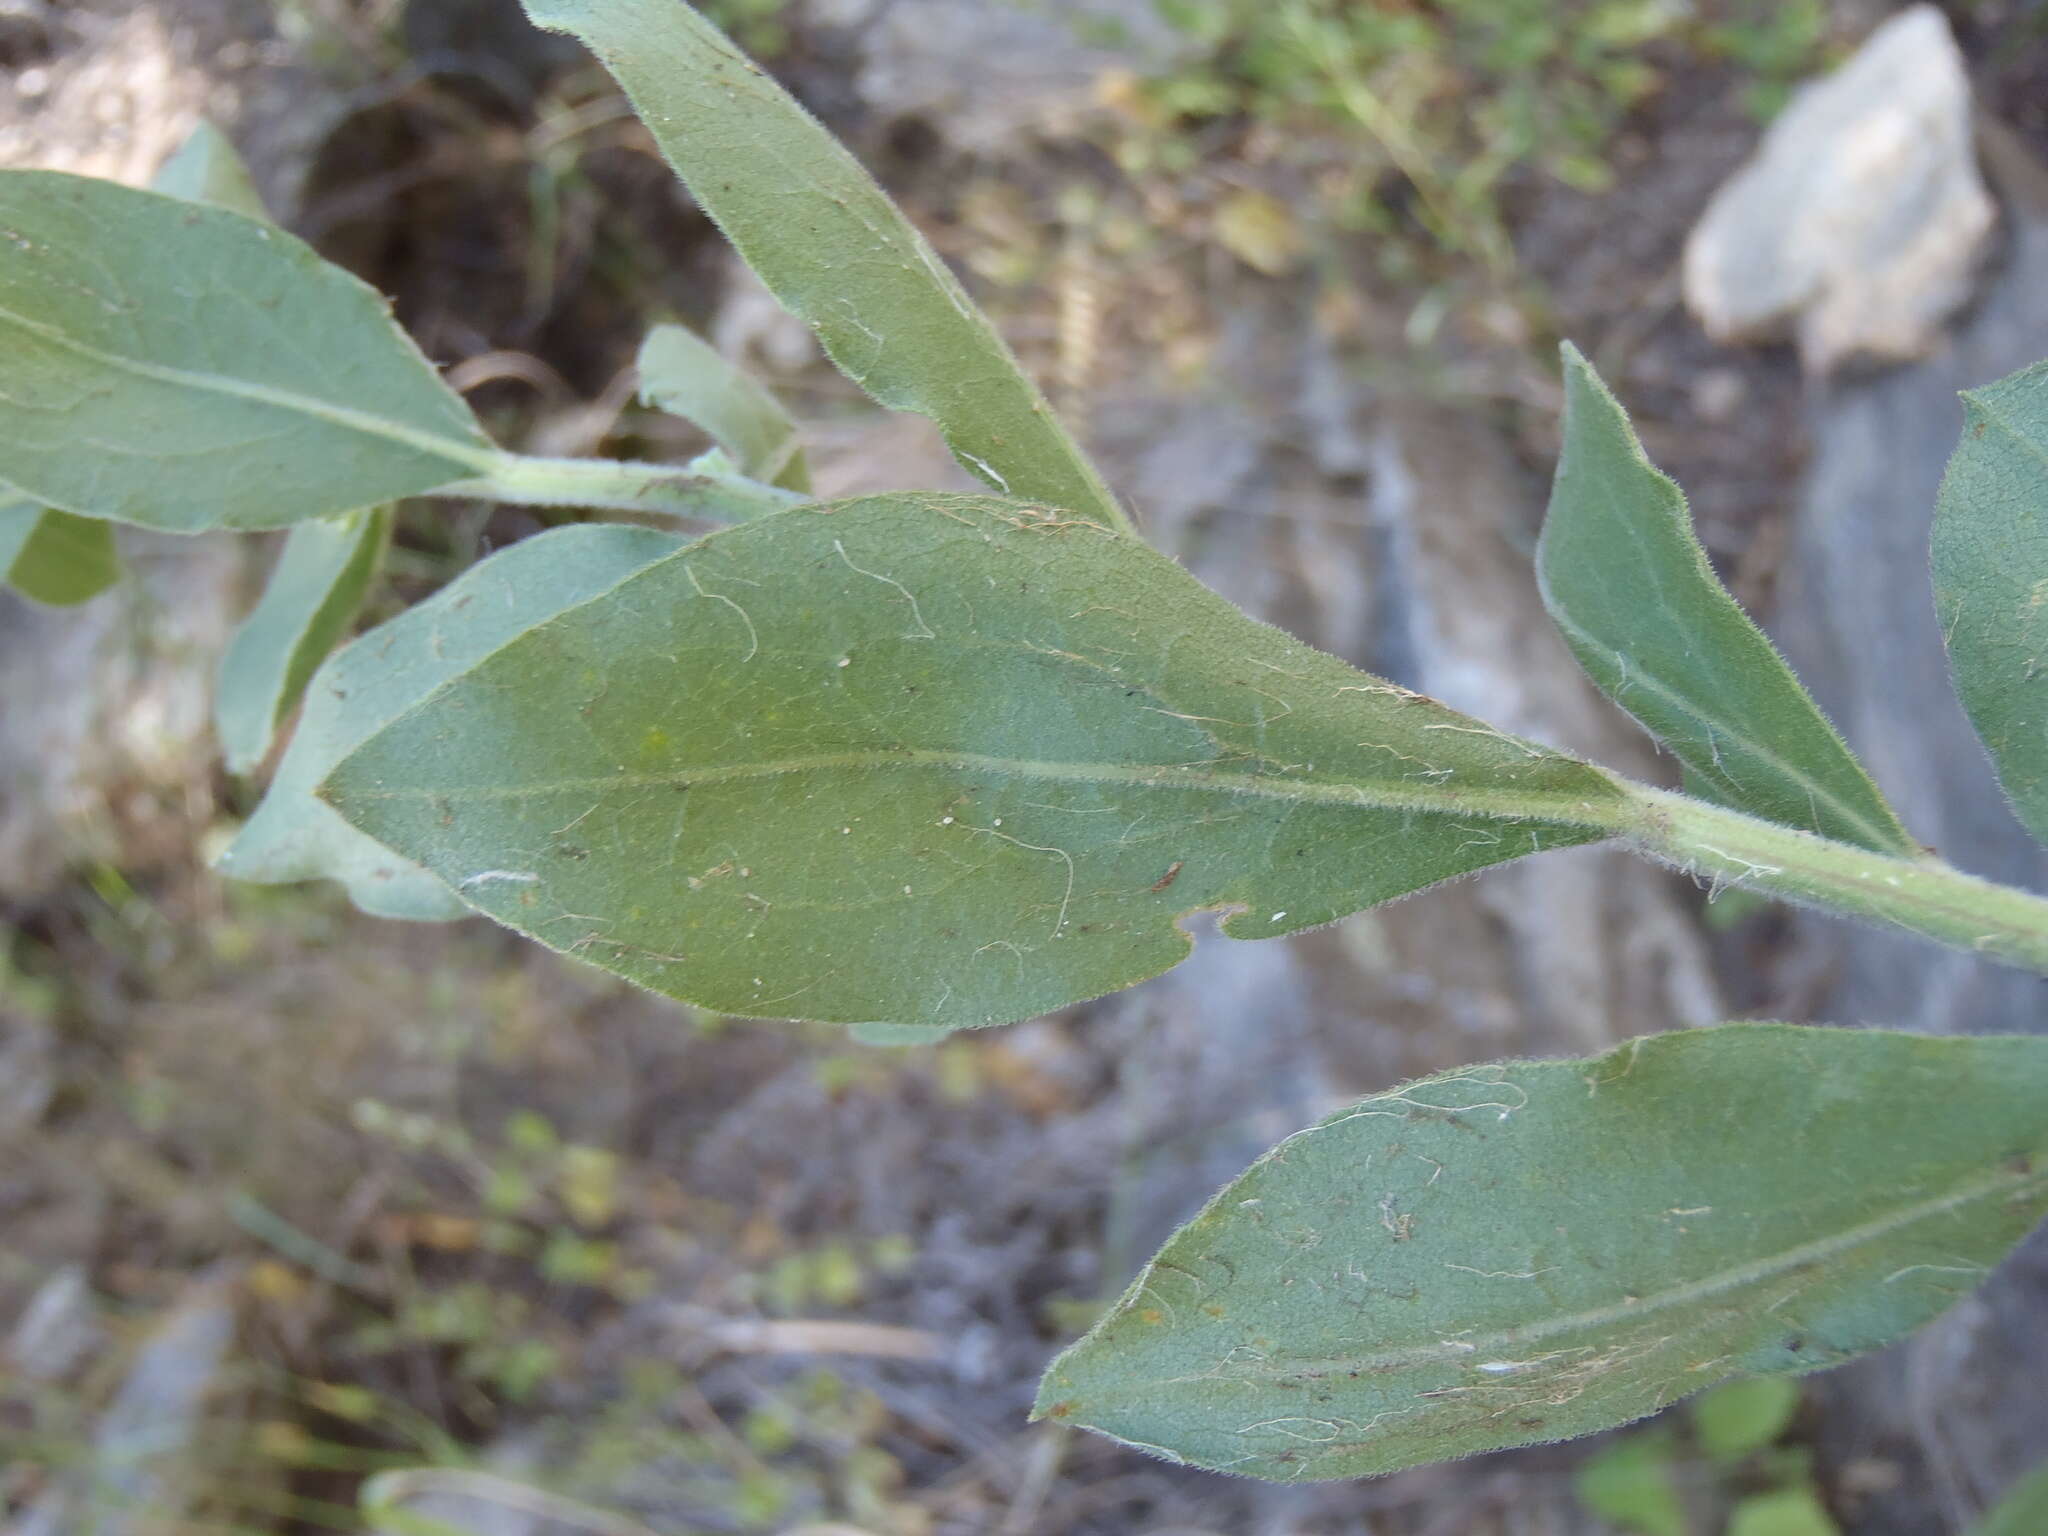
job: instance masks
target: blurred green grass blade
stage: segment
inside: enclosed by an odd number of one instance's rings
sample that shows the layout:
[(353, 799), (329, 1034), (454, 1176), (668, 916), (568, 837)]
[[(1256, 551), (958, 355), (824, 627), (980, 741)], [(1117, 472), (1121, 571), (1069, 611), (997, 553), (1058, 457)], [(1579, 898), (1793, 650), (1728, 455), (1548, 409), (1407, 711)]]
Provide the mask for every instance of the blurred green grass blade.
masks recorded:
[[(541, 1523), (552, 1529), (594, 1536), (658, 1536), (638, 1521), (526, 1483), (487, 1472), (454, 1467), (423, 1467), (381, 1473), (365, 1482), (359, 1494), (359, 1507), (378, 1536), (483, 1536), (506, 1529), (504, 1516), (514, 1516), (524, 1529)], [(463, 1510), (452, 1519), (426, 1515), (406, 1507), (410, 1502), (431, 1500), (441, 1508)]]
[(1616, 1427), (1730, 1376), (1815, 1371), (1903, 1337), (1965, 1295), (2048, 1210), (2048, 1037), (1943, 1038), (1789, 1025), (1732, 1025), (1645, 1037), (1592, 1060), (1510, 1062), (1457, 1069), (1370, 1098), (1279, 1144), (1170, 1239), (1109, 1315), (1048, 1368), (1035, 1411), (1200, 1466), (1283, 1480), (1360, 1476)]
[(809, 490), (809, 475), (793, 420), (769, 391), (687, 328), (676, 325), (655, 326), (643, 343), (637, 362), (643, 401), (692, 423), (712, 437), (746, 476), (799, 492)]
[(2048, 1530), (2048, 1463), (2044, 1463), (2020, 1479), (1982, 1520), (1971, 1529), (1970, 1536), (2039, 1536)]
[(2048, 361), (1965, 395), (1965, 430), (1940, 487), (1932, 539), (1933, 578), (1938, 612), (1960, 698), (2019, 817), (2036, 839), (2048, 843)]
[(1725, 1383), (1693, 1400), (1690, 1407), (1700, 1447), (1708, 1456), (1720, 1460), (1735, 1460), (1773, 1444), (1786, 1430), (1799, 1409), (1800, 1393), (1795, 1382), (1782, 1377), (1757, 1377)]
[(1566, 343), (1564, 443), (1536, 561), (1545, 604), (1580, 663), (1595, 683), (1682, 761), (1690, 789), (1732, 809), (1883, 853), (1912, 857), (1921, 853), (1867, 774), (1770, 643), (1719, 582), (1695, 536), (1681, 491), (1648, 460), (1621, 406), (1578, 351)]
[(673, 551), (681, 541), (669, 533), (621, 525), (589, 524), (551, 530), (515, 544), (479, 563), (438, 593), (335, 653), (314, 673), (296, 730), (262, 804), (218, 862), (225, 875), (262, 884), (328, 878), (343, 882), (356, 906), (377, 916), (443, 921), (467, 914), (467, 905), (440, 879), (350, 827), (312, 792), (333, 765), (395, 717), (528, 627), (606, 589), (650, 561)]
[(1797, 1487), (1750, 1495), (1740, 1500), (1731, 1512), (1725, 1536), (1839, 1536), (1839, 1528), (1814, 1490), (1809, 1487)]
[(351, 511), (491, 472), (500, 460), (468, 409), (392, 321), (381, 296), (291, 236), (240, 213), (60, 172), (0, 170), (0, 346), (7, 356), (8, 390), (0, 395), (0, 476), (28, 497), (62, 510), (176, 532), (280, 527), (311, 517)]
[(1655, 1427), (1629, 1434), (1593, 1453), (1575, 1471), (1572, 1484), (1579, 1502), (1593, 1515), (1636, 1536), (1688, 1536), (1688, 1528), (1675, 1477), (1676, 1438), (1667, 1428)]
[(238, 628), (222, 660), (216, 691), (215, 725), (230, 770), (249, 773), (268, 753), (278, 727), (298, 702), (313, 672), (347, 630), (380, 566), (392, 526), (392, 509), (381, 508), (303, 522), (290, 531), (257, 606)]
[(1276, 937), (1522, 854), (1602, 837), (1626, 805), (1607, 776), (1372, 678), (1244, 616), (1166, 557), (1094, 523), (996, 498), (902, 493), (787, 511), (714, 534), (488, 655), (345, 758), (320, 790), (357, 827), (428, 868), (502, 923), (660, 992), (728, 1014), (933, 1026), (1003, 1023), (1131, 985), (1184, 959), (1189, 913), (1222, 910), (1230, 937)]
[(934, 419), (959, 461), (996, 490), (1126, 529), (1129, 523), (1093, 466), (1061, 426), (996, 331), (932, 249), (849, 152), (778, 85), (683, 0), (523, 0), (536, 24), (577, 36), (612, 72), (696, 199), (782, 304), (812, 327), (835, 364), (882, 405)]
[(109, 524), (43, 508), (31, 500), (17, 498), (0, 486), (0, 581), (32, 600), (52, 606), (74, 606), (100, 594), (119, 580), (121, 568)]
[(152, 180), (153, 189), (170, 196), (214, 205), (249, 217), (269, 221), (271, 217), (246, 167), (227, 136), (211, 123), (202, 119)]

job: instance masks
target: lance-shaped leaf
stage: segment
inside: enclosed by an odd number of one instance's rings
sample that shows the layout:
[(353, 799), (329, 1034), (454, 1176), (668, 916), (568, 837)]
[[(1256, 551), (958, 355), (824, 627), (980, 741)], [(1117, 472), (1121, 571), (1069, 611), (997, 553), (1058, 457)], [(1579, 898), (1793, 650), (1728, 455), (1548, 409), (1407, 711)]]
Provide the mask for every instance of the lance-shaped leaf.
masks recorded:
[(657, 408), (691, 422), (712, 437), (744, 475), (793, 490), (808, 491), (810, 479), (794, 421), (770, 392), (690, 330), (674, 324), (655, 327), (645, 339), (637, 360), (642, 399)]
[(43, 508), (0, 487), (0, 581), (36, 601), (55, 606), (73, 606), (97, 595), (119, 580), (120, 566), (109, 524)]
[(907, 493), (787, 512), (715, 534), (500, 649), (352, 753), (321, 790), (357, 827), (427, 867), (501, 922), (663, 992), (728, 1013), (937, 1026), (1007, 1022), (1129, 985), (1178, 963), (1191, 942), (1177, 921), (1199, 909), (1224, 909), (1232, 937), (1281, 935), (1521, 854), (1598, 837), (1624, 805), (1607, 776), (1367, 676), (1247, 618), (1156, 551), (1069, 514), (991, 498)]
[(613, 73), (692, 194), (781, 303), (815, 330), (826, 352), (850, 378), (883, 405), (933, 418), (961, 462), (996, 489), (1121, 527), (1124, 517), (1097, 473), (1054, 417), (1001, 338), (932, 249), (848, 151), (774, 81), (682, 0), (524, 0), (536, 24), (576, 35)]
[(2037, 839), (2048, 843), (2048, 363), (2041, 363), (1988, 387), (1965, 393), (1966, 427), (1940, 488), (1932, 540), (1933, 574), (1937, 609), (1959, 695), (2020, 818)]
[(353, 510), (489, 473), (499, 460), (474, 418), (392, 320), (381, 297), (293, 237), (240, 213), (55, 171), (0, 171), (0, 347), (8, 361), (0, 389), (0, 477), (49, 507), (179, 532), (279, 527), (310, 517)]
[(1597, 1059), (1506, 1063), (1453, 1070), (1371, 1097), (1280, 1143), (1171, 1238), (1110, 1313), (1048, 1368), (1035, 1412), (1203, 1466), (1282, 1480), (1363, 1476), (1510, 1446), (1582, 1435), (1634, 1420), (1732, 1375), (1814, 1371), (1904, 1336), (1968, 1292), (2048, 1208), (2048, 1038), (1943, 1038), (1783, 1025), (1731, 1025), (1636, 1039)]
[(1678, 757), (1687, 771), (1688, 788), (1732, 809), (1888, 854), (1917, 856), (1921, 851), (1792, 672), (1715, 576), (1696, 537), (1681, 490), (1649, 461), (1620, 405), (1578, 351), (1567, 344), (1563, 352), (1566, 401), (1563, 447), (1538, 552), (1538, 574), (1549, 613), (1592, 680)]
[(256, 607), (238, 629), (223, 658), (217, 684), (216, 727), (229, 769), (248, 773), (268, 754), (275, 732), (302, 695), (312, 673), (346, 631), (380, 565), (392, 525), (392, 512), (387, 507), (309, 521), (291, 529)]
[(533, 624), (605, 590), (682, 542), (670, 533), (620, 525), (576, 525), (538, 534), (482, 561), (438, 593), (333, 654), (314, 674), (296, 730), (261, 806), (218, 862), (224, 874), (262, 884), (330, 877), (345, 884), (355, 905), (378, 916), (423, 920), (450, 919), (469, 910), (447, 883), (353, 829), (312, 792), (334, 764), (395, 717)]

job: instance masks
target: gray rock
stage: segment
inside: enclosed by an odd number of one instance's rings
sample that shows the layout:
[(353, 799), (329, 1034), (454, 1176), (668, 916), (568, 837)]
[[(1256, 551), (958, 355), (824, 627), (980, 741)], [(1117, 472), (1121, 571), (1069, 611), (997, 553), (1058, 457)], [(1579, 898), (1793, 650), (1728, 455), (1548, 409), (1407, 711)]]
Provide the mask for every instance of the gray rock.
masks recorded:
[[(1402, 638), (1379, 663), (1390, 675), (1502, 730), (1543, 741), (1652, 782), (1668, 777), (1648, 739), (1601, 697), (1577, 667), (1542, 605), (1526, 547), (1515, 531), (1532, 527), (1541, 489), (1526, 482), (1497, 432), (1471, 414), (1414, 400), (1383, 406), (1372, 506), (1386, 535), (1379, 574), (1382, 606)], [(1668, 873), (1622, 852), (1596, 847), (1549, 853), (1493, 870), (1472, 884), (1431, 894), (1432, 901), (1470, 900), (1492, 919), (1507, 951), (1510, 1006), (1522, 1016), (1527, 1048), (1595, 1052), (1629, 1036), (1716, 1022), (1723, 1010), (1697, 925)]]
[(5, 1148), (10, 1140), (32, 1133), (54, 1099), (58, 1086), (56, 1034), (45, 1020), (0, 1005), (0, 1148)]
[(15, 1526), (9, 1536), (154, 1536), (176, 1520), (194, 1491), (193, 1460), (207, 1402), (217, 1386), (235, 1333), (236, 1274), (225, 1268), (198, 1279), (146, 1338), (94, 1433), (91, 1449), (81, 1464), (69, 1470)]
[(863, 101), (882, 118), (927, 116), (942, 123), (949, 146), (989, 156), (1016, 150), (1019, 139), (1062, 134), (1091, 106), (1097, 79), (1116, 66), (1147, 71), (1166, 66), (1189, 46), (1189, 40), (1163, 20), (1150, 0), (877, 0), (813, 0), (812, 19), (853, 33), (859, 57), (855, 85)]
[(126, 868), (183, 856), (211, 809), (214, 744), (211, 725), (212, 674), (241, 605), (238, 590), (248, 557), (247, 542), (224, 537), (177, 538), (123, 529), (124, 580), (77, 609), (41, 609), (9, 591), (0, 591), (0, 697), (6, 698), (7, 729), (0, 736), (0, 898), (27, 902), (44, 895), (67, 867), (92, 859), (122, 859)]
[(1843, 68), (1805, 87), (1771, 126), (1754, 158), (1719, 189), (1686, 245), (1683, 267), (1685, 301), (1717, 340), (1766, 339), (1790, 329), (1810, 371), (1822, 374), (1850, 358), (1911, 359), (1933, 350), (1944, 322), (1965, 302), (1996, 213), (1973, 159), (1970, 90), (1961, 53), (1941, 11), (1921, 3), (1878, 28)]
[(23, 1310), (0, 1356), (31, 1382), (55, 1382), (70, 1374), (104, 1338), (84, 1267), (74, 1264), (61, 1267), (38, 1288)]

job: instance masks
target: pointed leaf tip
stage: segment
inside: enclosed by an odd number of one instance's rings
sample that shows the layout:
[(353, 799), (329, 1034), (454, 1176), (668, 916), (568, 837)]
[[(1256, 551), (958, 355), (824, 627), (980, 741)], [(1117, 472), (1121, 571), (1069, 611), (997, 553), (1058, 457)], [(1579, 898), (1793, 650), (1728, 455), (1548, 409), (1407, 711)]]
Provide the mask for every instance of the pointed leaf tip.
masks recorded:
[(1876, 851), (1910, 857), (1920, 852), (1874, 784), (1774, 648), (1717, 579), (1696, 536), (1680, 488), (1651, 463), (1620, 404), (1579, 350), (1566, 341), (1561, 348), (1566, 400), (1561, 453), (1536, 560), (1545, 605), (1590, 679), (1682, 760), (1691, 787), (1730, 808)]

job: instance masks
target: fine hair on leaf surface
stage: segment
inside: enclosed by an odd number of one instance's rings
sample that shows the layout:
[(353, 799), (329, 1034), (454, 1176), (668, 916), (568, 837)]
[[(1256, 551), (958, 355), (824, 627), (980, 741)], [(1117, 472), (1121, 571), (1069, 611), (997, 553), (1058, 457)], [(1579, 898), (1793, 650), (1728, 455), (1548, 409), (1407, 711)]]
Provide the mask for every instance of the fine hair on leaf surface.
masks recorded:
[(1889, 854), (1914, 857), (1921, 851), (1785, 663), (1712, 573), (1677, 485), (1650, 464), (1621, 407), (1581, 354), (1567, 343), (1562, 351), (1566, 397), (1562, 450), (1536, 563), (1545, 604), (1580, 663), (1604, 693), (1632, 714), (1685, 764), (1688, 790), (1747, 813)]
[(2048, 1038), (1941, 1038), (1784, 1025), (1725, 1025), (1635, 1039), (1594, 1060), (1511, 1062), (1459, 1068), (1370, 1097), (1281, 1142), (1168, 1241), (1110, 1313), (1048, 1368), (1035, 1412), (1205, 1467), (1282, 1479), (1350, 1477), (1592, 1432), (1637, 1419), (1729, 1376), (1818, 1370), (1899, 1338), (1963, 1297), (2048, 1210)]
[(1932, 544), (1936, 606), (1960, 697), (2019, 817), (2038, 841), (2048, 842), (2048, 361), (1964, 395), (1966, 427), (1939, 491)]
[[(1243, 615), (1160, 554), (1064, 512), (991, 498), (905, 493), (795, 510), (715, 534), (518, 637), (352, 750), (320, 791), (355, 827), (427, 868), (501, 922), (659, 991), (734, 1014), (937, 1026), (1007, 1022), (1134, 984), (1185, 957), (1184, 915), (1218, 909), (1232, 938), (1287, 934), (1500, 861), (1604, 836), (1621, 800), (1604, 774), (1353, 669)], [(631, 846), (633, 861), (589, 855)]]
[(606, 589), (652, 560), (672, 552), (681, 541), (671, 533), (614, 525), (578, 525), (531, 537), (477, 564), (444, 589), (330, 656), (307, 684), (305, 708), (261, 805), (217, 862), (223, 874), (255, 883), (281, 883), (326, 877), (343, 882), (356, 906), (375, 915), (416, 920), (449, 920), (472, 910), (447, 883), (352, 828), (313, 792), (333, 765), (387, 723), (467, 667), (561, 609)]
[(494, 451), (467, 409), (391, 320), (382, 297), (283, 232), (242, 213), (60, 172), (0, 170), (0, 334), (6, 340), (11, 390), (0, 396), (0, 479), (56, 509), (180, 532), (274, 527), (422, 493), (489, 469)]
[(800, 492), (809, 490), (809, 477), (795, 423), (770, 393), (701, 338), (680, 325), (662, 325), (648, 332), (636, 360), (642, 398), (649, 404), (686, 419), (706, 431), (745, 475)]

